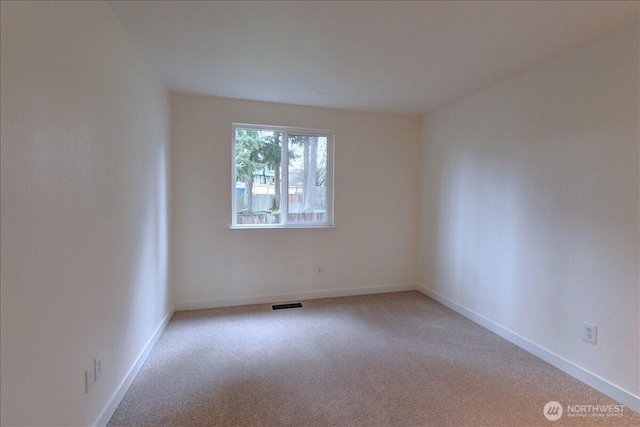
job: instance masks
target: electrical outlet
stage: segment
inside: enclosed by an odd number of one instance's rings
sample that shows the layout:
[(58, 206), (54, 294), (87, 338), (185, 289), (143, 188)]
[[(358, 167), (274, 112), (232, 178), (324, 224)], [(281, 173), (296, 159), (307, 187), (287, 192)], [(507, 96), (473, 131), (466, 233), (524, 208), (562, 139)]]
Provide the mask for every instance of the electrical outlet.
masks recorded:
[(95, 376), (94, 363), (92, 363), (86, 368), (85, 373), (85, 383), (86, 391), (84, 392), (88, 393), (93, 386), (95, 382)]
[(597, 326), (595, 325), (590, 324), (586, 323), (583, 323), (582, 335), (582, 339), (593, 344), (597, 344)]
[(324, 267), (322, 266), (317, 266), (316, 269), (316, 275), (323, 275), (324, 273)]
[(97, 382), (100, 377), (102, 373), (102, 363), (103, 355), (101, 352), (96, 359), (94, 359), (95, 380)]

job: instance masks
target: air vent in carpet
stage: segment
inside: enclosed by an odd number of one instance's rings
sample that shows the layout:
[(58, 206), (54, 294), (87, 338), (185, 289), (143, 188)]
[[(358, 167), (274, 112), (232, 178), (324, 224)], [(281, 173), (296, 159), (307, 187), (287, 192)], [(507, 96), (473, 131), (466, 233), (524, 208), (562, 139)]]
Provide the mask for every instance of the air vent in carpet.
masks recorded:
[(273, 310), (285, 309), (294, 308), (301, 308), (302, 306), (302, 304), (298, 302), (298, 303), (279, 304), (273, 305), (272, 306)]

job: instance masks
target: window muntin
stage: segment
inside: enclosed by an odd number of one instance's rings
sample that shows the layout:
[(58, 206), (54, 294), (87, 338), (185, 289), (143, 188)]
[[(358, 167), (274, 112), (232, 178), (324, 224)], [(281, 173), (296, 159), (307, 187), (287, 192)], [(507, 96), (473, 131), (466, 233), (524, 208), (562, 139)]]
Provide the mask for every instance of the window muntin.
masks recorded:
[(257, 125), (233, 124), (233, 150), (232, 167), (233, 171), (232, 208), (232, 228), (320, 228), (333, 226), (333, 131)]

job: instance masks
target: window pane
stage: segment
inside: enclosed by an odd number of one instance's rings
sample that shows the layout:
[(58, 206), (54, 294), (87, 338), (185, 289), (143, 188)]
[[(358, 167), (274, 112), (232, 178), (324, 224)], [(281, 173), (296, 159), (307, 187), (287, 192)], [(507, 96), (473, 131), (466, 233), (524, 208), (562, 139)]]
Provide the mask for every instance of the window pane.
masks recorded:
[(234, 124), (233, 193), (233, 213), (232, 227), (246, 228), (285, 227), (329, 227), (333, 225), (332, 182), (332, 159), (333, 143), (331, 131), (319, 131), (271, 126)]
[(288, 222), (323, 223), (327, 223), (327, 137), (289, 134), (288, 143), (289, 156), (288, 173)]
[(282, 219), (280, 213), (281, 185), (281, 154), (283, 133), (278, 131), (259, 129), (247, 129), (237, 128), (235, 134), (235, 163), (236, 185), (235, 190), (236, 224), (282, 224)]

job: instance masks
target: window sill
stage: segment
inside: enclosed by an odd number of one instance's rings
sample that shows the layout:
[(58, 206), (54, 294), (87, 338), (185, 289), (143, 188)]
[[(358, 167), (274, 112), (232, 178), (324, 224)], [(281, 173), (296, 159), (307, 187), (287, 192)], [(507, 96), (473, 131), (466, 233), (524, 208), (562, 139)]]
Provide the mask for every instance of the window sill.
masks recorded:
[(335, 225), (273, 225), (252, 225), (248, 226), (240, 225), (232, 225), (228, 227), (231, 230), (332, 230), (336, 228)]

